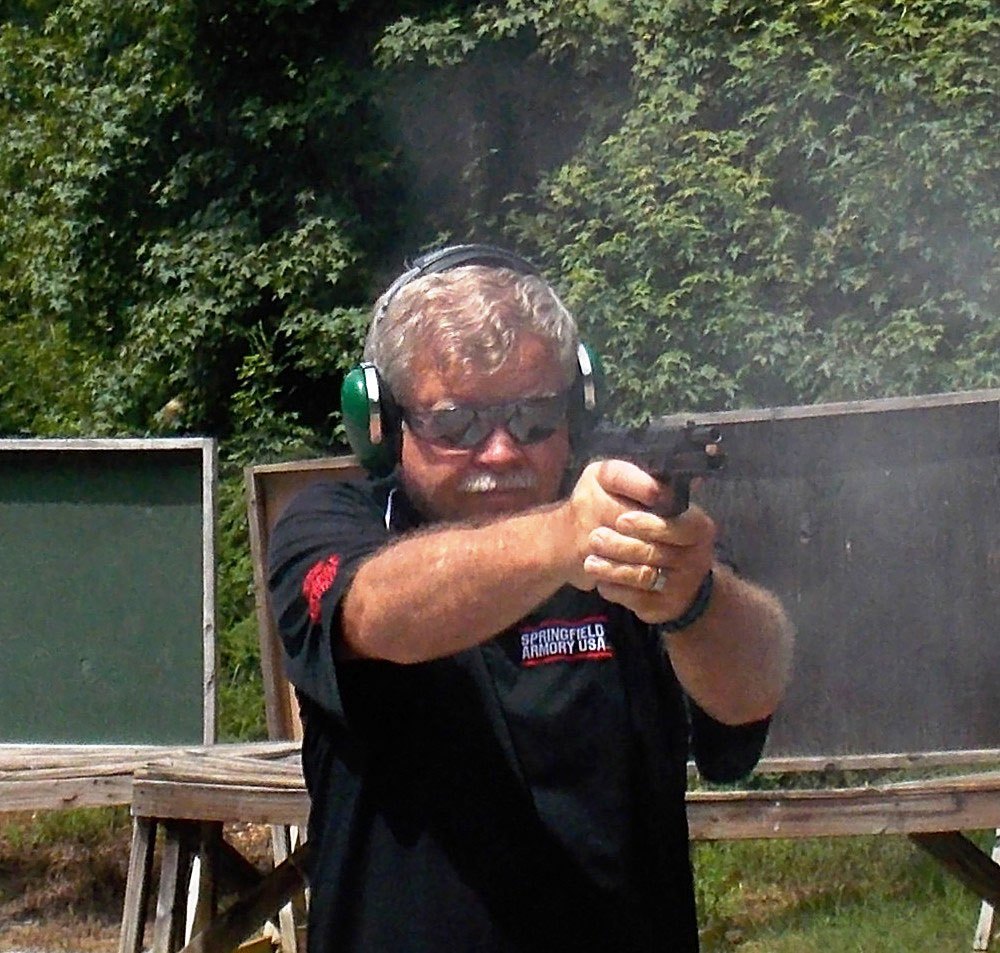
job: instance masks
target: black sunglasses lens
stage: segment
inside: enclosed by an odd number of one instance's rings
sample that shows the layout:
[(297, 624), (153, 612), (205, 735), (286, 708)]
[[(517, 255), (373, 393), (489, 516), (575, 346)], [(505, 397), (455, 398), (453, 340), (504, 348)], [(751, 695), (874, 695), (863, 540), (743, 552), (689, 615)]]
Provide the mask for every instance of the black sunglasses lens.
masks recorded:
[(561, 394), (553, 397), (522, 401), (515, 405), (507, 422), (507, 428), (513, 437), (521, 444), (533, 444), (547, 439), (558, 429), (565, 417), (566, 403)]
[(457, 407), (411, 415), (409, 424), (420, 437), (449, 447), (467, 449), (482, 441), (489, 432), (474, 409), (462, 407)]
[(564, 421), (566, 409), (566, 395), (555, 395), (482, 408), (456, 407), (424, 412), (414, 412), (407, 415), (407, 423), (418, 437), (450, 448), (469, 449), (476, 447), (498, 426), (502, 426), (521, 444), (526, 445), (539, 442), (551, 436)]

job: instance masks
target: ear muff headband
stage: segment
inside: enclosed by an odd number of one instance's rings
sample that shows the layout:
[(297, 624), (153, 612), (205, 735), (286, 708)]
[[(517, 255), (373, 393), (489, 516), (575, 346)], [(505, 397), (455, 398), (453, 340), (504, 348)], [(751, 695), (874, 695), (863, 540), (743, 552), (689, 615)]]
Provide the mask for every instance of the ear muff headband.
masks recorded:
[[(398, 462), (401, 437), (401, 417), (389, 388), (385, 385), (373, 364), (366, 362), (347, 373), (341, 388), (341, 409), (348, 442), (361, 464), (374, 475), (388, 475)], [(507, 268), (522, 274), (540, 276), (538, 269), (526, 259), (496, 246), (474, 244), (451, 246), (430, 252), (416, 259), (405, 272), (395, 279), (381, 298), (372, 324), (378, 323), (399, 291), (417, 278), (470, 264), (481, 264)], [(570, 440), (575, 444), (594, 427), (600, 412), (600, 364), (582, 342), (577, 351), (578, 375), (570, 411)]]
[(373, 323), (378, 323), (400, 290), (413, 281), (428, 274), (438, 273), (470, 264), (477, 264), (508, 268), (518, 273), (540, 276), (540, 272), (532, 263), (511, 252), (495, 246), (480, 244), (448, 246), (431, 252), (417, 258), (400, 276), (395, 279), (381, 298)]

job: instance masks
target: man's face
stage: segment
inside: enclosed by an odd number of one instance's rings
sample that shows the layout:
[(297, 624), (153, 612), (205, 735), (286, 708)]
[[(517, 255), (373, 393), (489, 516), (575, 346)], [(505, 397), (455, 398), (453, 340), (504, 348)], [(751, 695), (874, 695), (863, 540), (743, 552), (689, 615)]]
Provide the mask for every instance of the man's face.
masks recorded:
[[(468, 449), (448, 447), (421, 437), (404, 423), (401, 456), (401, 474), (409, 496), (425, 515), (438, 520), (474, 519), (515, 512), (557, 499), (569, 456), (568, 429), (564, 415), (552, 435), (536, 442), (521, 443), (502, 425), (497, 425), (479, 443)], [(443, 373), (431, 367), (432, 361), (417, 361), (413, 369), (415, 385), (405, 410), (420, 412), (455, 407), (481, 408), (534, 397), (543, 397), (563, 392), (567, 385), (551, 346), (535, 335), (523, 335), (502, 367), (490, 375), (457, 369)]]

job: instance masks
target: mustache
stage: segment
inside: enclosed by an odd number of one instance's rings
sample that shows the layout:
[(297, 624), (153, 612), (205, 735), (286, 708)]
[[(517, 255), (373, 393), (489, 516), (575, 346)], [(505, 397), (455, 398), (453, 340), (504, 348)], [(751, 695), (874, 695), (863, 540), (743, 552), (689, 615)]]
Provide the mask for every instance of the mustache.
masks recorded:
[(510, 472), (496, 473), (489, 471), (482, 471), (471, 473), (463, 479), (459, 487), (460, 491), (466, 493), (483, 493), (499, 491), (511, 491), (533, 489), (537, 482), (536, 474), (528, 470), (519, 470)]

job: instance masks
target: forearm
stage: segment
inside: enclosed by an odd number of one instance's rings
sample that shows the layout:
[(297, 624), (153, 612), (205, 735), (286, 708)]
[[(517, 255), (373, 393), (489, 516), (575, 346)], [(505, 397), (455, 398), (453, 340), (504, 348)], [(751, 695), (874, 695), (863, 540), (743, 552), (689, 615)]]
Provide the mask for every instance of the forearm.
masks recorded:
[(713, 593), (705, 614), (687, 629), (664, 636), (671, 663), (682, 685), (703, 710), (719, 721), (730, 724), (742, 724), (759, 720), (771, 714), (778, 704), (790, 675), (793, 639), (792, 628), (779, 602), (770, 593), (738, 577), (726, 567), (716, 566)]
[(344, 599), (341, 617), (342, 648), (351, 655), (411, 664), (450, 655), (486, 641), (525, 615), (567, 582), (572, 561), (567, 557), (566, 507), (555, 504), (481, 525), (456, 524), (404, 537), (373, 556), (358, 571)]

